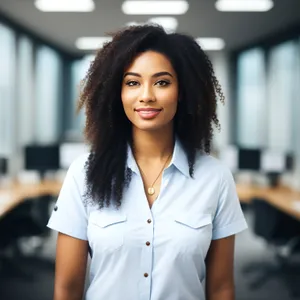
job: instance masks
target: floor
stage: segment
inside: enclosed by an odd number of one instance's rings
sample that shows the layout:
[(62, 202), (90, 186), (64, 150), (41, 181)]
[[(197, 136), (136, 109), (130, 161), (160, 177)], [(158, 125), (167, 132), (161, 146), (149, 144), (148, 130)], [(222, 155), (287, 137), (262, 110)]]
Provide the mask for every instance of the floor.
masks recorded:
[[(254, 277), (249, 275), (245, 275), (242, 271), (243, 267), (252, 262), (261, 262), (274, 261), (272, 254), (263, 242), (252, 234), (251, 230), (247, 230), (236, 237), (235, 266), (236, 300), (289, 300), (293, 299), (289, 295), (287, 289), (280, 279), (276, 278), (271, 278), (261, 287), (256, 290), (249, 288), (249, 283)], [(55, 254), (55, 233), (49, 239), (44, 247), (43, 256), (46, 260), (29, 259), (25, 262), (17, 264), (25, 267), (21, 269), (27, 270), (28, 274), (34, 274), (34, 278), (21, 277), (19, 278), (13, 278), (10, 276), (0, 277), (0, 300), (53, 300), (53, 287), (54, 267), (53, 263)], [(250, 228), (251, 228), (251, 214), (245, 210), (245, 215), (247, 219)], [(300, 283), (300, 279), (293, 278)]]

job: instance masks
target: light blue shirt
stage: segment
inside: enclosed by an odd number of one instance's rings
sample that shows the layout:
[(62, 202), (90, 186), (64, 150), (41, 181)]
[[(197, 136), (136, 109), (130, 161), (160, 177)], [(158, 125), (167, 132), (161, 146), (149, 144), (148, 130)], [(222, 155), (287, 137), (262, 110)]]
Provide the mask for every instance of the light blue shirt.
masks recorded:
[(190, 177), (187, 159), (180, 143), (176, 140), (172, 161), (163, 173), (160, 195), (150, 209), (145, 193), (141, 176), (129, 147), (127, 166), (133, 171), (131, 183), (124, 193), (120, 210), (113, 207), (100, 210), (90, 204), (84, 205), (82, 196), (85, 192), (85, 175), (84, 166), (88, 155), (80, 156), (71, 166), (68, 172), (56, 205), (48, 224), (50, 228), (79, 239), (88, 240), (91, 251), (90, 283), (85, 296), (87, 300), (205, 300), (203, 284), (206, 272), (205, 259), (211, 240), (220, 239), (237, 233), (247, 228), (237, 195), (233, 178), (229, 170), (216, 159), (208, 155), (198, 153), (194, 170), (194, 179)]

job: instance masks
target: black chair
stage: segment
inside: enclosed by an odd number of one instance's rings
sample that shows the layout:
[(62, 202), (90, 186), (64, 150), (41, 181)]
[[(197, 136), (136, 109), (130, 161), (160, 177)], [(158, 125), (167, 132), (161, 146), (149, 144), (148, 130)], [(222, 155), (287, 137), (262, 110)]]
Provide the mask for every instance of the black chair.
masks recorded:
[(26, 257), (22, 251), (19, 244), (20, 239), (24, 239), (34, 237), (39, 237), (42, 239), (46, 239), (50, 231), (46, 226), (50, 214), (49, 209), (51, 201), (51, 197), (43, 197), (40, 199), (28, 199), (22, 203), (2, 218), (0, 220), (0, 250), (3, 254), (8, 248), (12, 253), (8, 256), (4, 254), (1, 258), (0, 263), (2, 266), (2, 274), (10, 274), (19, 275), (22, 277), (32, 278), (32, 275), (20, 268), (20, 261), (24, 260)]
[(256, 198), (251, 201), (251, 206), (253, 214), (253, 232), (258, 236), (264, 239), (268, 245), (272, 249), (276, 259), (274, 264), (269, 263), (262, 261), (250, 264), (243, 269), (243, 273), (247, 274), (255, 272), (259, 274), (257, 278), (252, 282), (250, 284), (250, 288), (256, 289), (260, 287), (269, 279), (275, 276), (281, 278), (287, 287), (292, 297), (299, 297), (299, 292), (296, 283), (300, 278), (296, 279), (300, 274), (300, 266), (291, 264), (292, 255), (300, 253), (299, 244), (300, 246), (300, 222), (292, 218), (288, 215), (280, 211), (262, 199)]

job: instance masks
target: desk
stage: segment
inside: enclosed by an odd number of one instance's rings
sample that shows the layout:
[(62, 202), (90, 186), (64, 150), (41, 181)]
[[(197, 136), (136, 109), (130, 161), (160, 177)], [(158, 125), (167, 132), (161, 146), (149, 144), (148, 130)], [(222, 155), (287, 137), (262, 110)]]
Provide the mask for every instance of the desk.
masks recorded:
[(288, 188), (282, 187), (275, 188), (265, 187), (259, 187), (248, 185), (237, 185), (237, 192), (241, 202), (242, 203), (250, 204), (252, 198), (256, 197), (265, 199), (268, 203), (276, 207), (280, 210), (286, 213), (300, 221), (300, 192), (294, 191)]
[(300, 221), (300, 193), (298, 192), (286, 189), (281, 189), (277, 190), (273, 190), (268, 192), (268, 195), (265, 196), (266, 201), (280, 210), (286, 213)]
[[(258, 188), (254, 186), (243, 184), (237, 184), (236, 187), (237, 193), (239, 197), (241, 203), (250, 204), (251, 200), (252, 199), (260, 193), (262, 193), (263, 189), (264, 188)], [(266, 188), (265, 188), (266, 190), (268, 189)]]
[(13, 184), (8, 187), (2, 188), (0, 190), (0, 218), (19, 204), (27, 198), (32, 198), (41, 196), (50, 195), (56, 196), (58, 195), (62, 185), (62, 183), (57, 181), (45, 181), (45, 182), (33, 184)]
[[(261, 187), (257, 187), (249, 185), (243, 185), (237, 184), (237, 192), (241, 202), (244, 203), (250, 203), (252, 198), (256, 197), (260, 198), (264, 198), (267, 202), (300, 221), (300, 192), (293, 191), (287, 188), (280, 187), (280, 188)], [(0, 189), (0, 218), (27, 198), (39, 197), (40, 196), (49, 195), (58, 196), (62, 183), (58, 181), (46, 181), (38, 184), (26, 184), (28, 185), (15, 184), (9, 187)]]

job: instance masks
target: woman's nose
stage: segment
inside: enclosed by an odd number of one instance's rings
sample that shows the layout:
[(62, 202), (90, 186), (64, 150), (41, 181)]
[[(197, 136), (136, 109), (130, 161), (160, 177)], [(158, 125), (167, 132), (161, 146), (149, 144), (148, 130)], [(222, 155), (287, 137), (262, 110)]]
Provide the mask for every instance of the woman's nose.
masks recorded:
[(150, 102), (154, 102), (156, 100), (155, 97), (154, 93), (151, 87), (144, 87), (141, 94), (140, 98), (140, 102), (146, 102), (144, 103)]

